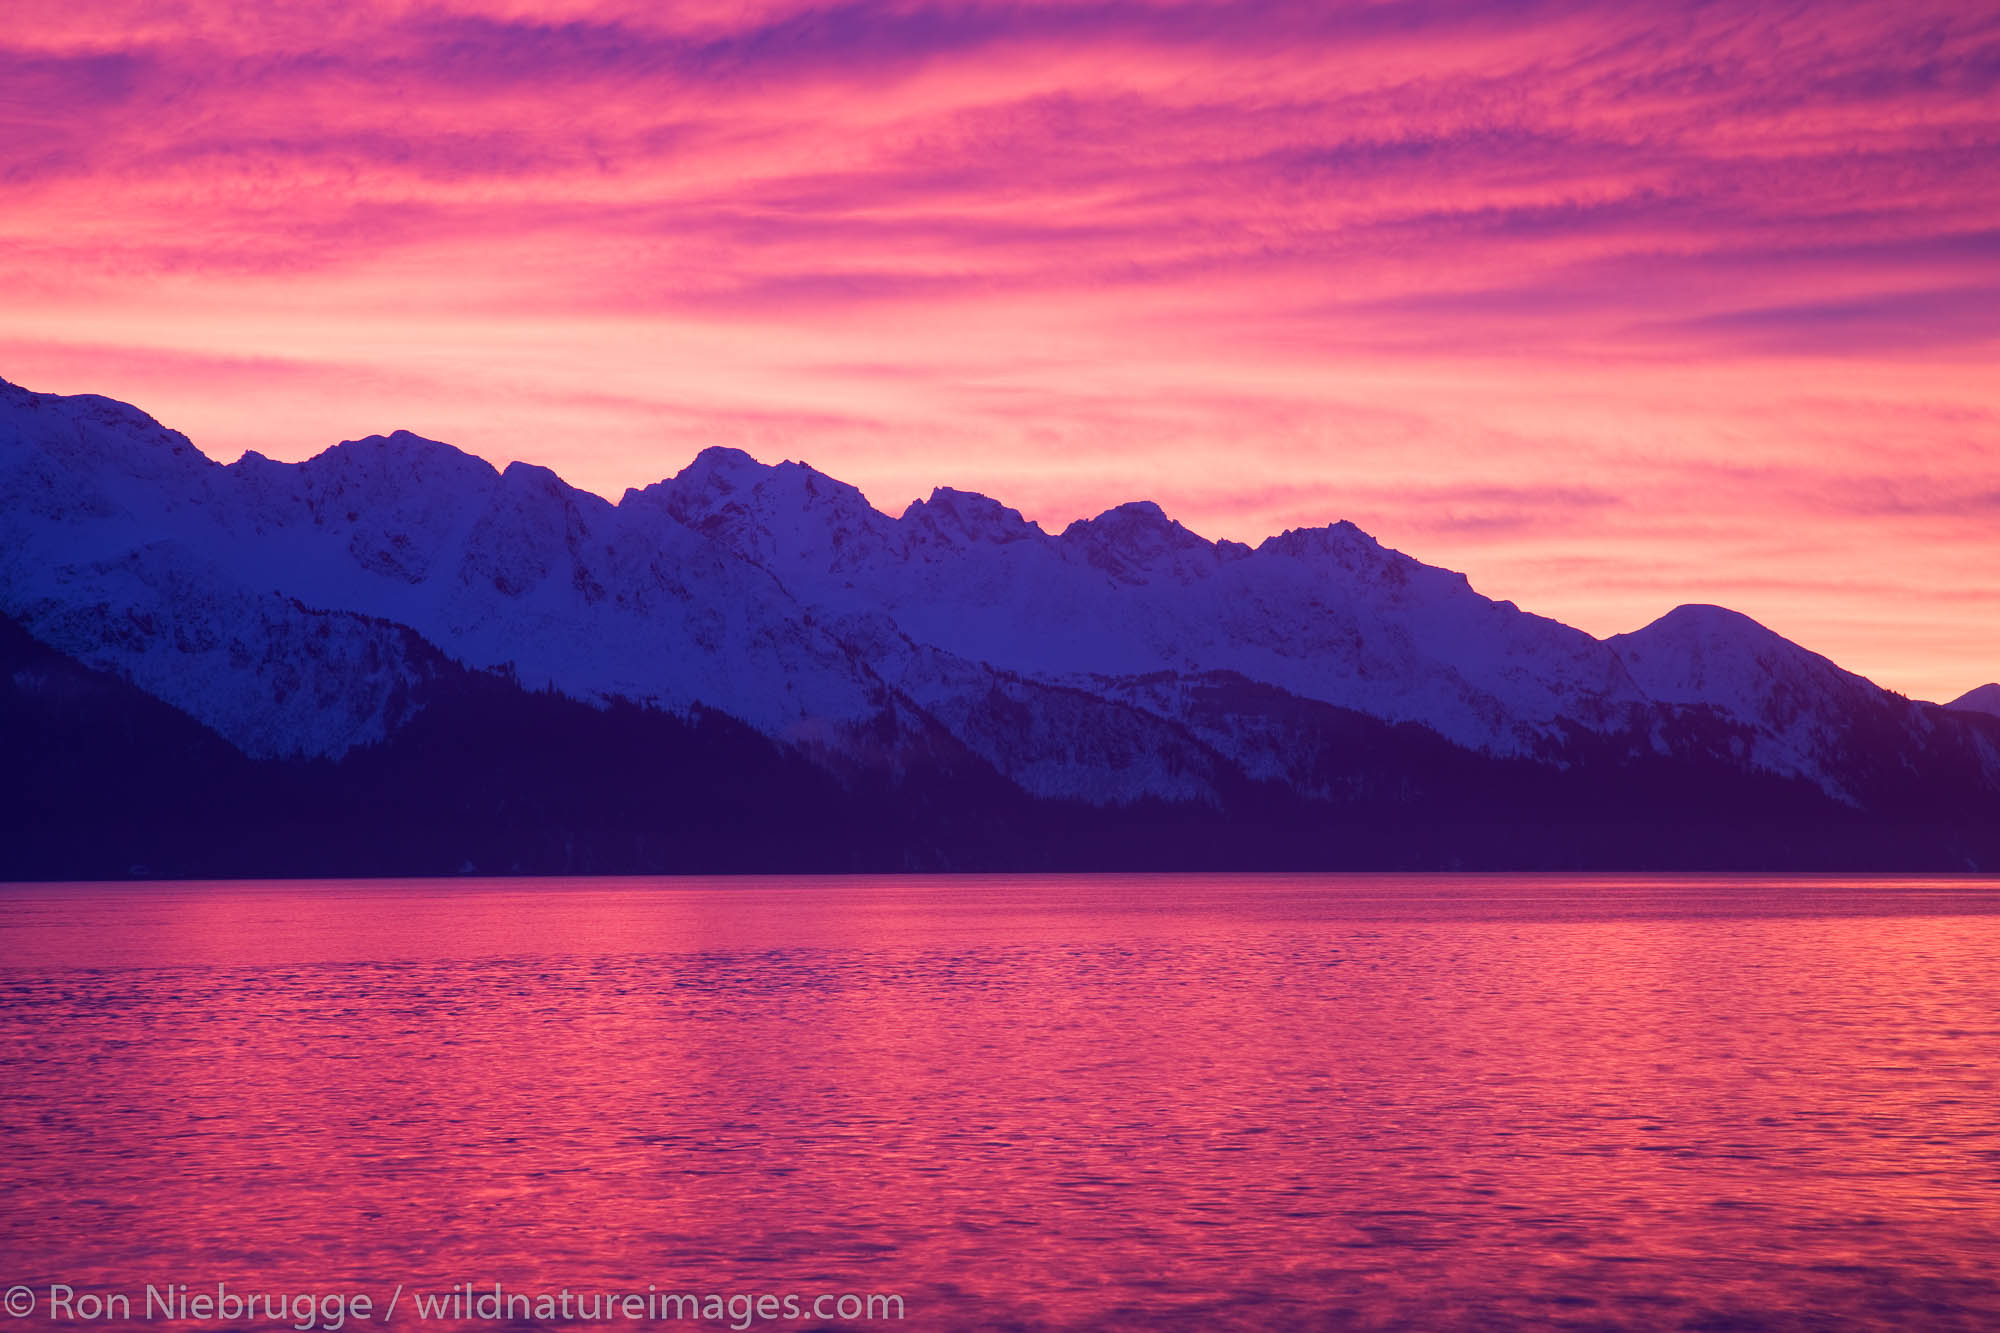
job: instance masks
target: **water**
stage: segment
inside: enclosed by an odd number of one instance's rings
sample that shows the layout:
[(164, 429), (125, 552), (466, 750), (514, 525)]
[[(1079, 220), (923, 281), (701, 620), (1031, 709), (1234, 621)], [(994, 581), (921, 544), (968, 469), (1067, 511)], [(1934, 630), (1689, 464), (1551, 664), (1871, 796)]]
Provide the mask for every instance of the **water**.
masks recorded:
[[(561, 1291), (741, 1297), (717, 1319), (608, 1327), (1011, 1329), (1940, 1329), (2000, 1326), (2000, 881), (1650, 878), (1283, 876), (670, 881), (496, 881), (0, 887), (0, 1284), (25, 1283), (36, 1310), (12, 1328), (78, 1327), (89, 1298), (128, 1296), (143, 1327), (145, 1288), (268, 1293), (370, 1297), (369, 1328), (401, 1285), (391, 1327), (558, 1327), (559, 1320), (424, 1319), (414, 1297), (463, 1285), (529, 1297)], [(899, 1295), (904, 1320), (755, 1318), (758, 1296)], [(291, 1327), (261, 1315), (175, 1327)], [(79, 1293), (51, 1319), (50, 1284)]]

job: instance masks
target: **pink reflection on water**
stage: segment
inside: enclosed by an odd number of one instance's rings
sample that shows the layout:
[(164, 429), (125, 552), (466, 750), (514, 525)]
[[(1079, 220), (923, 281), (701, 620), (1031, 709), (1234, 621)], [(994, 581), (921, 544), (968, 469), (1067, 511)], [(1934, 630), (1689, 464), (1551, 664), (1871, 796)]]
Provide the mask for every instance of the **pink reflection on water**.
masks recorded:
[(1981, 1326), (2000, 1316), (1994, 1069), (2000, 1069), (2000, 894), (1993, 883), (1354, 877), (1171, 878), (14, 887), (0, 891), (0, 1075), (9, 1093), (0, 1112), (0, 1254), (9, 1280), (128, 1291), (166, 1280), (389, 1291), (502, 1281), (511, 1288), (901, 1293), (914, 1328), (1684, 1327)]

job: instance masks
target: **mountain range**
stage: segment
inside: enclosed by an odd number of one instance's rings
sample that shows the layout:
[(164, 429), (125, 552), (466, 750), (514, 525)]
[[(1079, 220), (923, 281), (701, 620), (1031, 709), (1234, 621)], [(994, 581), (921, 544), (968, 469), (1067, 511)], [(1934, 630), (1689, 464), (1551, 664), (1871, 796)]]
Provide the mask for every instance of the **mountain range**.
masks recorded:
[(2000, 865), (2000, 684), (1940, 707), (1893, 694), (1726, 608), (1683, 605), (1638, 631), (1603, 639), (1478, 594), (1465, 577), (1388, 549), (1349, 523), (1288, 531), (1254, 546), (1203, 539), (1143, 500), (1050, 533), (993, 498), (942, 488), (893, 517), (812, 467), (711, 447), (675, 476), (610, 502), (523, 462), (505, 468), (407, 432), (347, 441), (297, 465), (250, 453), (225, 467), (131, 405), (31, 392), (0, 381), (0, 735), (12, 757), (0, 875), (83, 875), (1190, 867), (1664, 867), (1990, 869)]

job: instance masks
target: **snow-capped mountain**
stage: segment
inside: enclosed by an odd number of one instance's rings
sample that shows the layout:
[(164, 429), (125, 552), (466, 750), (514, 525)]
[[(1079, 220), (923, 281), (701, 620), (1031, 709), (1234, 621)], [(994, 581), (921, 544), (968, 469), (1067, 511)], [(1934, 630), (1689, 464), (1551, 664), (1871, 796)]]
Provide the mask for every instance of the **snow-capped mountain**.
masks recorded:
[(1837, 798), (1860, 804), (1851, 776), (1871, 764), (1870, 747), (1879, 748), (1886, 734), (1918, 749), (1935, 725), (1933, 708), (1893, 694), (1778, 635), (1742, 614), (1716, 606), (1682, 605), (1645, 628), (1608, 639), (1646, 695), (1656, 703), (1707, 713), (1746, 726), (1734, 754), (1755, 769), (1812, 780)]
[(1848, 808), (1872, 808), (1901, 775), (1948, 771), (1980, 801), (2000, 791), (2000, 753), (1991, 730), (1886, 692), (1731, 611), (1683, 606), (1641, 630), (1605, 640), (1477, 594), (1466, 578), (1386, 548), (1349, 523), (1286, 532), (1254, 546), (1205, 540), (1142, 500), (1050, 533), (994, 499), (944, 488), (891, 517), (851, 486), (793, 461), (768, 466), (736, 450), (707, 449), (678, 475), (608, 503), (526, 463), (498, 471), (477, 457), (406, 433), (348, 441), (298, 465), (249, 454), (225, 467), (136, 409), (101, 398), (36, 394), (0, 382), (0, 611), (41, 642), (187, 713), (251, 757), (338, 757), (399, 735), (449, 668), (485, 670), (601, 708), (620, 700), (683, 715), (720, 713), (842, 772), (983, 765), (1025, 795), (1109, 807), (1145, 802), (1221, 811), (1253, 787), (1323, 803), (1410, 782), (1410, 755), (1451, 766), (1453, 753), (1554, 772), (1680, 763), (1800, 782)]
[[(231, 674), (282, 657), (267, 641), (340, 639), (335, 657), (392, 660), (361, 626), (375, 620), (409, 628), (463, 664), (510, 669), (528, 688), (550, 687), (587, 701), (618, 697), (679, 709), (705, 704), (788, 740), (818, 740), (877, 715), (886, 699), (878, 680), (821, 630), (770, 574), (677, 523), (640, 520), (527, 464), (497, 470), (450, 447), (406, 434), (346, 442), (301, 465), (278, 464), (253, 453), (225, 468), (137, 411), (105, 400), (0, 391), (0, 483), (9, 499), (0, 516), (0, 607), (53, 646), (129, 677), (255, 754), (335, 754), (382, 735), (390, 720), (330, 686), (301, 694), (286, 681), (252, 684)], [(231, 658), (228, 669), (203, 657), (211, 645)]]
[(1392, 721), (1420, 721), (1454, 741), (1495, 753), (1536, 753), (1577, 727), (1600, 730), (1624, 724), (1630, 707), (1645, 702), (1613, 651), (1577, 630), (1477, 595), (1464, 577), (1386, 549), (1349, 524), (1284, 533), (1256, 547), (1203, 540), (1147, 502), (1125, 504), (1054, 536), (988, 497), (941, 489), (894, 520), (872, 509), (855, 489), (793, 462), (767, 468), (737, 451), (711, 449), (671, 481), (626, 496), (625, 506), (655, 506), (770, 571), (802, 601), (831, 613), (876, 612), (889, 616), (911, 639), (1023, 676), (1095, 691), (1108, 681), (1166, 671), (1184, 675), (1228, 671)]

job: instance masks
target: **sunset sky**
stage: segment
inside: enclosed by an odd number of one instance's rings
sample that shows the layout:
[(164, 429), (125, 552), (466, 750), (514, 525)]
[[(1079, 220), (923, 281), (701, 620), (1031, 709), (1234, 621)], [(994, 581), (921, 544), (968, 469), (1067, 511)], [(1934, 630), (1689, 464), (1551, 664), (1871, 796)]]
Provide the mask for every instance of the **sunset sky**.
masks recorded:
[(1981, 3), (1275, 3), (625, 3), (231, 3), (226, 0), (9, 0), (0, 69), (0, 376), (31, 388), (132, 400), (225, 461), (248, 449), (297, 460), (341, 439), (406, 427), (500, 462), (528, 458), (609, 497), (675, 472), (708, 443), (812, 462), (893, 513), (937, 484), (993, 493), (1052, 530), (1126, 499), (1153, 498), (1202, 535), (1245, 540), (1347, 517), (1395, 548), (1468, 573), (1477, 589), (1603, 635), (1635, 628), (1681, 602), (1723, 602), (1895, 690), (1944, 699), (2000, 675), (2000, 10)]

